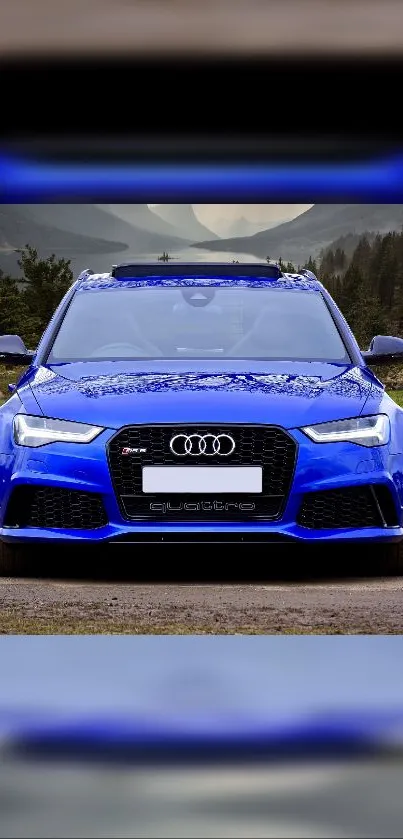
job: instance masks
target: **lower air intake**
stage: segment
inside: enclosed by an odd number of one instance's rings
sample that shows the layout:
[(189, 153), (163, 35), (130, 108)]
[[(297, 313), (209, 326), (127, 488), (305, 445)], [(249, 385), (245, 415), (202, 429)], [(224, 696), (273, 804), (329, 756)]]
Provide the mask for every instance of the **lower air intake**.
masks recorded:
[(101, 497), (96, 494), (62, 488), (26, 486), (15, 489), (8, 505), (5, 520), (5, 526), (14, 527), (27, 527), (65, 529), (95, 529), (101, 527), (107, 523), (107, 517)]
[(388, 489), (383, 486), (363, 486), (359, 487), (350, 487), (305, 494), (298, 516), (298, 523), (304, 527), (312, 529), (329, 529), (360, 528), (394, 526), (398, 525), (397, 514), (392, 498)]

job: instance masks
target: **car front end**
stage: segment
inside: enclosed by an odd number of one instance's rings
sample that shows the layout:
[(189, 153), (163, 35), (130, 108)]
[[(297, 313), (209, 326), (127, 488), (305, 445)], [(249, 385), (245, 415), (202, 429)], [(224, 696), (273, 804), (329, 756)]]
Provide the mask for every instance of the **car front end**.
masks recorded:
[[(292, 400), (291, 390), (307, 388), (306, 376), (297, 376), (287, 385), (285, 374), (176, 373), (152, 373), (145, 394), (135, 391), (147, 385), (142, 374), (114, 373), (114, 389), (118, 391), (100, 397), (107, 403), (127, 403), (122, 416), (129, 417), (132, 402), (134, 423), (111, 419), (103, 426), (25, 413), (17, 395), (8, 402), (9, 414), (18, 409), (6, 430), (13, 429), (8, 452), (2, 455), (3, 496), (1, 510), (1, 539), (8, 541), (63, 541), (158, 540), (264, 541), (393, 540), (402, 538), (402, 489), (403, 458), (393, 429), (401, 410), (386, 396), (381, 396), (376, 412), (348, 419), (309, 423), (296, 427), (281, 417), (283, 406)], [(175, 481), (186, 479), (174, 492), (160, 484), (168, 466)], [(206, 484), (195, 493), (189, 485), (189, 479), (202, 474)], [(94, 399), (94, 389), (102, 387), (96, 377), (91, 386), (87, 379), (85, 400)], [(328, 391), (340, 384), (337, 374), (328, 384)], [(119, 394), (119, 379), (125, 380), (126, 395)], [(316, 382), (317, 400), (323, 389), (323, 379)], [(357, 373), (344, 374), (345, 387)], [(314, 400), (315, 381), (307, 385)], [(295, 396), (297, 403), (307, 398), (306, 394)], [(57, 387), (57, 376), (47, 381)], [(144, 475), (149, 483), (143, 489)]]
[(180, 542), (317, 544), (398, 543), (403, 539), (403, 413), (360, 357), (353, 357), (340, 359), (182, 358), (64, 358), (38, 356), (18, 385), (18, 389), (0, 410), (0, 471), (1, 475), (0, 538), (4, 544)]

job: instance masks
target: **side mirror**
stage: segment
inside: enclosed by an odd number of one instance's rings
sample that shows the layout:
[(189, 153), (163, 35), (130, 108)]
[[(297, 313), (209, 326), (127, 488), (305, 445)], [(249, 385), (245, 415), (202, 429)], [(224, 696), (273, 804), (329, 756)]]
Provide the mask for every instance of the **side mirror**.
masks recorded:
[(403, 338), (388, 336), (382, 336), (378, 335), (373, 338), (368, 351), (362, 353), (363, 358), (368, 365), (388, 365), (398, 363), (403, 363)]
[(0, 364), (20, 365), (27, 367), (31, 362), (34, 355), (34, 351), (27, 350), (24, 343), (20, 337), (16, 335), (0, 335)]

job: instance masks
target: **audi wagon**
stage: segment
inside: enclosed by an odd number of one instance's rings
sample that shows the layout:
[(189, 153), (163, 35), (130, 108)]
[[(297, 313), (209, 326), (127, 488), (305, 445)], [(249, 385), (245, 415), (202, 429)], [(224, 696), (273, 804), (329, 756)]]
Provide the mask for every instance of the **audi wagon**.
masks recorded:
[(0, 336), (0, 360), (27, 368), (0, 411), (0, 557), (2, 573), (15, 573), (34, 564), (32, 547), (38, 544), (171, 543), (284, 543), (298, 545), (375, 545), (386, 570), (397, 571), (401, 566), (403, 482), (403, 411), (387, 394), (371, 366), (403, 360), (403, 339), (376, 335), (368, 351), (362, 352), (338, 307), (322, 284), (307, 271), (291, 275), (272, 264), (167, 264), (121, 264), (104, 275), (84, 270), (63, 299), (35, 351), (28, 351), (19, 336)]

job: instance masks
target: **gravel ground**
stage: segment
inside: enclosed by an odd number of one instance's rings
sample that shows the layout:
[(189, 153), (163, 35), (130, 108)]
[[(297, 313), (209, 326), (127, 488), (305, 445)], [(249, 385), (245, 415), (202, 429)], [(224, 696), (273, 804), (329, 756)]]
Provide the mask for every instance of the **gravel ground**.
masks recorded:
[(305, 574), (288, 569), (255, 582), (224, 583), (220, 581), (209, 583), (202, 581), (149, 583), (128, 578), (126, 561), (121, 569), (113, 562), (113, 573), (105, 574), (104, 566), (85, 574), (72, 567), (66, 570), (60, 566), (57, 575), (48, 572), (37, 578), (0, 578), (0, 634), (91, 634), (95, 633), (156, 634), (250, 634), (318, 633), (323, 634), (382, 634), (403, 632), (402, 594), (403, 578), (355, 577), (345, 571), (342, 576), (329, 569), (326, 575), (305, 567)]

